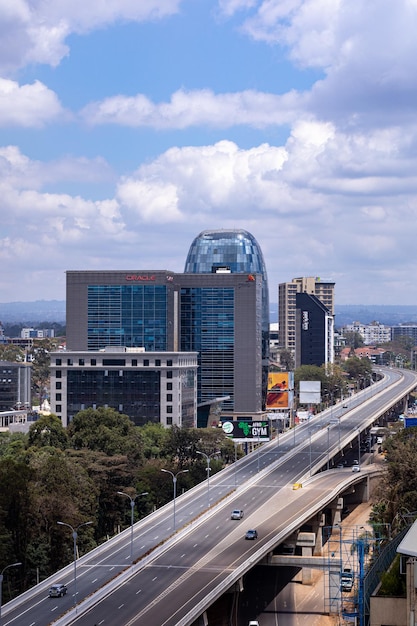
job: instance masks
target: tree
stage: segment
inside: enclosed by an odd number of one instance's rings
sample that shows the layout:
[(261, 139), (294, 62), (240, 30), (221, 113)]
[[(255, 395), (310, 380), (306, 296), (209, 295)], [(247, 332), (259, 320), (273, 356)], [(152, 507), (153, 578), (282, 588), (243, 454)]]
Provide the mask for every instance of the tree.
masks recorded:
[(46, 397), (50, 378), (50, 352), (56, 349), (57, 345), (57, 339), (39, 339), (35, 340), (29, 353), (32, 363), (32, 390), (34, 397), (37, 396), (40, 407), (41, 406)]
[(285, 371), (293, 371), (295, 366), (294, 358), (292, 353), (290, 350), (286, 349), (282, 349), (279, 353), (279, 357), (280, 363), (282, 367)]
[(72, 446), (76, 449), (87, 448), (91, 450), (100, 451), (110, 455), (124, 454), (134, 456), (138, 461), (143, 458), (143, 447), (139, 428), (135, 426), (127, 415), (121, 414), (112, 408), (99, 407), (98, 409), (91, 408), (83, 410), (76, 414), (68, 428), (68, 433)]
[(23, 348), (14, 344), (0, 344), (0, 361), (19, 362), (25, 362), (25, 352)]
[(348, 346), (350, 346), (354, 349), (361, 347), (364, 345), (364, 340), (362, 336), (359, 332), (355, 331), (345, 331), (347, 332), (343, 332), (343, 337), (345, 338), (347, 347)]
[(39, 446), (37, 447), (48, 446), (64, 450), (68, 447), (69, 443), (67, 432), (62, 425), (60, 418), (53, 414), (39, 416), (37, 421), (32, 424), (29, 429), (29, 446)]

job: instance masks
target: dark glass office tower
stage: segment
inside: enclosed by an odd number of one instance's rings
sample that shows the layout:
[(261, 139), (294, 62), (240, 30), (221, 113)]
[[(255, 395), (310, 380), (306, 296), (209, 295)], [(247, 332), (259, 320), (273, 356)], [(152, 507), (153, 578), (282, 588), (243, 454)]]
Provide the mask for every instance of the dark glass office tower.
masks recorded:
[[(262, 295), (259, 303), (262, 326), (261, 366), (262, 386), (262, 407), (265, 408), (269, 362), (269, 302), (267, 272), (261, 248), (251, 233), (241, 229), (204, 230), (192, 242), (185, 265), (184, 274), (257, 274), (262, 276)], [(234, 357), (235, 343), (233, 308), (227, 301), (231, 297), (227, 290), (217, 289), (215, 293), (199, 293), (200, 305), (196, 309), (193, 329), (195, 350), (200, 350), (199, 390), (201, 400), (214, 392), (213, 377), (225, 383), (225, 392), (228, 385), (232, 385), (232, 378), (238, 374)], [(182, 293), (182, 304), (188, 307), (192, 298), (190, 293)], [(205, 362), (206, 358), (204, 346), (209, 346), (210, 368)], [(216, 307), (209, 304), (217, 300)], [(210, 383), (211, 389), (204, 387)], [(183, 316), (182, 325), (185, 321)]]

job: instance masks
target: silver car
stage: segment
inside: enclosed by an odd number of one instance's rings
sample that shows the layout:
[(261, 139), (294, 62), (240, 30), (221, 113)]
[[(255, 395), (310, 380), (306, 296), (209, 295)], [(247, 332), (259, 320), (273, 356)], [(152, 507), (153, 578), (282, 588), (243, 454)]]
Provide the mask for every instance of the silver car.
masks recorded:
[(55, 597), (61, 597), (67, 594), (67, 589), (66, 585), (62, 584), (53, 584), (49, 589), (49, 590), (48, 594), (50, 598)]

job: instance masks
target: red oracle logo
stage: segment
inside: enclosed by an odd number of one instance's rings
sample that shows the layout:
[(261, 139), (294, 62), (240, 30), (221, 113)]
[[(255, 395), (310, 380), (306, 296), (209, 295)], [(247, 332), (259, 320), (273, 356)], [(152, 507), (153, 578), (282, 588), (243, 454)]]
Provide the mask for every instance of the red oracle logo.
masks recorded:
[(155, 281), (155, 276), (153, 275), (146, 275), (128, 274), (130, 275), (126, 275), (125, 279), (128, 281)]

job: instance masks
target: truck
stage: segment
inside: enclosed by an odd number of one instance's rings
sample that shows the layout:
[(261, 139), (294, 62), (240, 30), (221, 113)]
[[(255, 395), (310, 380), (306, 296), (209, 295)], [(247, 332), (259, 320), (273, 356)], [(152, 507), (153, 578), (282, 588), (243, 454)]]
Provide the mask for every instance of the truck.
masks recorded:
[(352, 590), (354, 582), (354, 573), (349, 568), (345, 568), (341, 573), (340, 578), (340, 588), (342, 592), (349, 592)]

